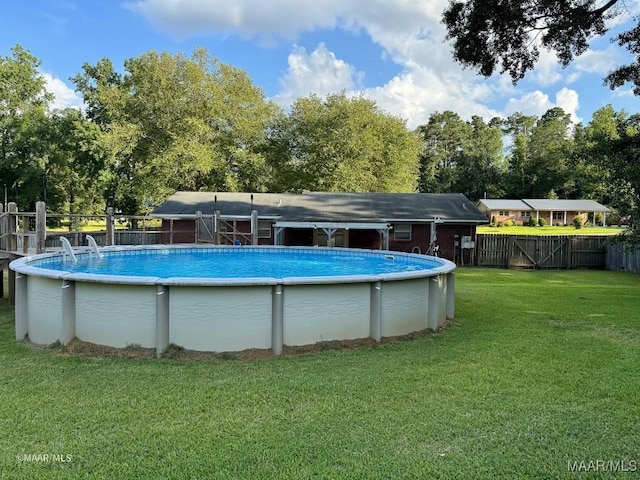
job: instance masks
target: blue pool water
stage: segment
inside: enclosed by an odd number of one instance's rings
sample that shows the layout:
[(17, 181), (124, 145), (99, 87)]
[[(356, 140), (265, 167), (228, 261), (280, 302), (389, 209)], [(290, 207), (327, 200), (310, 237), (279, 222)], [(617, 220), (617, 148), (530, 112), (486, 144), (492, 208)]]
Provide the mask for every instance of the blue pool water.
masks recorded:
[(249, 278), (270, 277), (274, 278), (360, 275), (370, 275), (429, 270), (442, 265), (437, 260), (423, 257), (377, 253), (354, 250), (285, 249), (233, 247), (231, 248), (147, 249), (112, 251), (105, 251), (102, 259), (86, 254), (78, 255), (78, 262), (74, 264), (67, 258), (57, 256), (32, 261), (29, 265), (42, 268), (100, 275), (146, 276), (166, 278), (176, 277), (197, 278)]

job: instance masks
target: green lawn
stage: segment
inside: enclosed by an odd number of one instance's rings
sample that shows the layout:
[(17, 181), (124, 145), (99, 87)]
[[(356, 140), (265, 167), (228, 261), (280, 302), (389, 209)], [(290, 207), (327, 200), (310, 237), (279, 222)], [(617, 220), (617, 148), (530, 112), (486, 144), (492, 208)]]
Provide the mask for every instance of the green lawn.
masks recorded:
[(482, 225), (477, 227), (477, 233), (484, 234), (498, 234), (521, 235), (615, 235), (624, 231), (624, 228), (614, 227), (585, 227), (578, 229), (572, 226), (555, 226), (533, 227), (526, 226), (496, 227), (491, 227), (487, 225)]
[[(0, 313), (0, 479), (76, 478), (107, 479), (205, 478), (450, 479), (517, 479), (636, 478), (638, 474), (602, 472), (580, 473), (568, 472), (568, 462), (611, 461), (628, 469), (633, 461), (640, 461), (640, 319), (638, 275), (597, 271), (524, 271), (461, 269), (457, 275), (457, 320), (441, 333), (404, 343), (267, 360), (189, 362), (173, 360), (67, 357), (58, 349), (30, 349), (13, 341), (13, 310), (2, 303)], [(23, 462), (24, 455), (59, 455), (69, 461)]]

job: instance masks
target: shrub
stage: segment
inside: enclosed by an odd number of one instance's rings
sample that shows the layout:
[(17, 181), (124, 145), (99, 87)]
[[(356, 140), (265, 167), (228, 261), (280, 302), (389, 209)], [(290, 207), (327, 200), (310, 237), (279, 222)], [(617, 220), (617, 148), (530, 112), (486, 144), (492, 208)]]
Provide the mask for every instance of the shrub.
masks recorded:
[(543, 218), (539, 218), (538, 223), (538, 225), (542, 227), (546, 226), (547, 223), (545, 219)]
[(507, 220), (504, 222), (504, 226), (506, 227), (510, 227), (515, 225), (515, 222), (512, 220)]
[(491, 221), (490, 223), (491, 225), (495, 225), (496, 223), (496, 217), (494, 216), (491, 217)]
[(537, 226), (537, 221), (534, 217), (530, 217), (527, 223), (527, 227), (528, 226), (534, 227)]
[(619, 225), (621, 220), (621, 216), (617, 213), (614, 212), (606, 216), (606, 223), (608, 226), (615, 225)]
[(582, 228), (584, 223), (584, 219), (580, 216), (576, 216), (578, 217), (575, 217), (572, 223), (573, 223), (573, 225), (576, 229), (580, 229)]

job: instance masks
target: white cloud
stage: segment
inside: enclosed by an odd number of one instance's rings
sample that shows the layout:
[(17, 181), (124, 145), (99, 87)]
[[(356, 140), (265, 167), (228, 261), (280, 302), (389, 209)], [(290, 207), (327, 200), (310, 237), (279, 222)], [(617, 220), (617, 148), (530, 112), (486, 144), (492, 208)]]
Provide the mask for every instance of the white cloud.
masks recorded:
[[(555, 105), (560, 106), (576, 120), (579, 106), (577, 91), (562, 86), (575, 82), (584, 74), (606, 72), (615, 61), (616, 46), (590, 51), (575, 60), (567, 70), (561, 69), (555, 53), (541, 49), (540, 58), (535, 70), (529, 73), (516, 89), (507, 75), (496, 75), (486, 80), (471, 70), (466, 70), (452, 60), (451, 47), (443, 42), (447, 34), (440, 18), (449, 0), (395, 0), (391, 2), (384, 0), (320, 0), (302, 3), (297, 0), (271, 0), (267, 2), (256, 2), (252, 0), (208, 0), (129, 0), (128, 8), (141, 14), (164, 31), (183, 36), (201, 33), (231, 33), (245, 38), (274, 39), (295, 39), (305, 32), (342, 30), (351, 33), (368, 35), (373, 43), (381, 47), (384, 60), (394, 62), (402, 73), (382, 80), (379, 85), (362, 88), (364, 73), (320, 43), (313, 51), (294, 45), (288, 57), (288, 67), (280, 79), (280, 92), (273, 98), (286, 108), (297, 98), (314, 93), (322, 95), (344, 91), (349, 95), (364, 95), (376, 101), (383, 110), (408, 120), (410, 128), (426, 123), (430, 114), (437, 111), (452, 110), (465, 119), (477, 114), (487, 119), (499, 114), (508, 115), (516, 111), (540, 116)], [(555, 92), (548, 91), (551, 85), (558, 85)]]
[(295, 47), (288, 60), (289, 68), (281, 80), (282, 91), (274, 99), (286, 109), (296, 98), (307, 96), (312, 93), (323, 95), (345, 91), (347, 95), (363, 95), (374, 100), (380, 108), (384, 111), (407, 120), (410, 129), (427, 122), (430, 114), (437, 111), (454, 110), (464, 118), (469, 118), (473, 115), (480, 115), (487, 119), (500, 114), (483, 105), (481, 101), (491, 94), (491, 88), (484, 82), (476, 84), (462, 81), (454, 76), (442, 79), (433, 69), (417, 67), (396, 76), (383, 85), (369, 88), (359, 88), (362, 76), (354, 67), (339, 59), (322, 44), (309, 54), (304, 48)]
[(70, 88), (61, 80), (48, 73), (43, 73), (42, 75), (46, 83), (46, 90), (54, 95), (54, 99), (50, 105), (50, 109), (78, 108), (79, 109), (83, 108), (83, 100), (74, 90)]
[(413, 128), (427, 123), (430, 115), (435, 112), (449, 110), (456, 112), (464, 119), (469, 119), (474, 115), (479, 115), (487, 120), (500, 114), (486, 106), (478, 100), (486, 95), (485, 87), (450, 81), (442, 80), (434, 71), (426, 69), (404, 73), (395, 77), (383, 86), (367, 89), (362, 92), (366, 96), (375, 100), (379, 107), (385, 111), (407, 120), (408, 127)]
[(510, 98), (505, 108), (505, 114), (508, 116), (516, 112), (520, 112), (526, 115), (533, 115), (540, 116), (554, 106), (550, 100), (548, 95), (538, 90), (526, 93), (519, 98)]
[(549, 109), (555, 107), (561, 107), (566, 113), (570, 114), (573, 122), (576, 123), (581, 120), (577, 115), (577, 111), (579, 107), (578, 93), (574, 90), (564, 87), (556, 93), (555, 102), (552, 102), (547, 94), (538, 90), (524, 94), (519, 98), (510, 98), (505, 108), (505, 115), (508, 116), (516, 112), (520, 112), (526, 115), (534, 115), (540, 117)]
[(246, 38), (255, 37), (296, 37), (300, 32), (323, 28), (334, 28), (342, 11), (342, 2), (338, 0), (327, 0), (302, 4), (296, 0), (272, 0), (268, 2), (257, 2), (250, 0), (213, 0), (205, 2), (201, 0), (136, 0), (125, 4), (128, 8), (145, 16), (158, 27), (179, 36), (186, 36), (196, 33), (216, 31), (221, 32), (235, 32)]
[(637, 98), (634, 93), (632, 88), (630, 87), (626, 87), (628, 88), (618, 88), (612, 92), (612, 96), (618, 98), (630, 99), (634, 99), (635, 100)]
[(574, 124), (580, 122), (581, 118), (577, 116), (577, 111), (579, 108), (579, 97), (578, 93), (574, 90), (564, 87), (556, 93), (556, 98), (555, 105), (563, 109), (567, 113), (571, 115), (571, 118)]
[(572, 68), (579, 72), (597, 74), (603, 76), (615, 67), (619, 63), (620, 55), (619, 47), (611, 45), (602, 50), (589, 50), (575, 59), (572, 63)]
[(551, 52), (545, 49), (541, 49), (539, 58), (534, 71), (529, 74), (532, 81), (541, 86), (548, 86), (558, 82), (563, 78), (559, 71), (560, 67), (557, 56), (555, 52)]
[(308, 53), (305, 48), (296, 46), (288, 58), (288, 69), (285, 75), (280, 79), (282, 91), (273, 99), (286, 108), (298, 97), (305, 97), (311, 94), (317, 94), (321, 96), (342, 91), (349, 91), (356, 88), (362, 74), (358, 73), (354, 67), (339, 59), (321, 43), (313, 52)]

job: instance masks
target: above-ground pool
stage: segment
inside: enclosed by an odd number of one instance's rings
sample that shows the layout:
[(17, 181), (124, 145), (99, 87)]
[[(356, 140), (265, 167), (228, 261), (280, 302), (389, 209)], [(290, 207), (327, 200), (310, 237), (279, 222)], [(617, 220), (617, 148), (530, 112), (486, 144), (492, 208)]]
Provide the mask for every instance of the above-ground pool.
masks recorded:
[(396, 252), (333, 248), (181, 246), (148, 246), (144, 247), (113, 247), (100, 249), (100, 254), (90, 250), (75, 251), (76, 263), (66, 253), (44, 254), (15, 260), (10, 266), (16, 273), (16, 338), (39, 344), (67, 343), (74, 339), (114, 347), (133, 345), (156, 349), (159, 356), (171, 343), (190, 350), (219, 352), (271, 348), (275, 354), (281, 354), (284, 346), (300, 346), (326, 341), (397, 336), (427, 329), (435, 330), (454, 315), (455, 280), (453, 263), (440, 258)]

